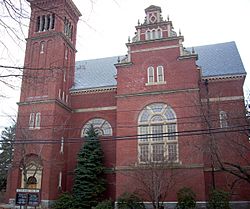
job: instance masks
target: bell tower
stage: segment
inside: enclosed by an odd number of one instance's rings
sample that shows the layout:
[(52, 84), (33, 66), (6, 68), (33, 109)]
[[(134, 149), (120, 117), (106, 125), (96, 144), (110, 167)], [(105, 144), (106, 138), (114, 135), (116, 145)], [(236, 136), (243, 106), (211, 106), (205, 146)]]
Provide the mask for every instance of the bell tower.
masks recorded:
[(21, 102), (34, 101), (48, 99), (57, 99), (69, 106), (69, 93), (68, 89), (72, 86), (74, 78), (74, 72), (76, 36), (77, 23), (78, 19), (81, 14), (71, 0), (56, 0), (52, 1), (36, 0), (29, 0), (31, 7), (31, 18), (27, 43), (25, 60), (24, 67), (25, 65), (23, 84), (22, 82)]
[(64, 190), (66, 175), (65, 169), (66, 165), (63, 149), (63, 139), (67, 134), (66, 128), (67, 122), (71, 116), (71, 104), (69, 91), (73, 84), (74, 80), (77, 23), (81, 14), (75, 5), (72, 0), (28, 0), (31, 8), (31, 15), (25, 55), (23, 76), (18, 113), (16, 136), (18, 142), (15, 146), (13, 164), (8, 177), (7, 197), (10, 202), (15, 204), (17, 191), (32, 189), (39, 191), (40, 203), (44, 208), (49, 207), (50, 203), (57, 198), (58, 194)]

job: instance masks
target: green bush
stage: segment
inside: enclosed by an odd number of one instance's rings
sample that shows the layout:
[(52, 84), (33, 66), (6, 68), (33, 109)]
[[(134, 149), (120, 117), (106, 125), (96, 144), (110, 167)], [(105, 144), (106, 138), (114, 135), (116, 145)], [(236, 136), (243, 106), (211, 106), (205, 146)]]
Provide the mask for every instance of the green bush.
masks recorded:
[(64, 194), (61, 194), (57, 200), (55, 202), (52, 207), (54, 209), (73, 209), (73, 198), (71, 194), (67, 193), (62, 193)]
[(178, 202), (176, 206), (177, 209), (192, 209), (196, 207), (196, 196), (194, 192), (193, 192), (191, 188), (184, 187), (178, 191), (177, 194), (177, 200)]
[(229, 193), (221, 190), (212, 190), (209, 196), (208, 207), (210, 209), (230, 209), (229, 202)]
[(118, 198), (117, 203), (118, 209), (145, 209), (145, 207), (142, 201), (138, 196), (133, 193), (126, 193), (128, 192), (125, 193)]
[(110, 200), (105, 200), (97, 204), (98, 205), (94, 208), (97, 209), (113, 209), (113, 202)]

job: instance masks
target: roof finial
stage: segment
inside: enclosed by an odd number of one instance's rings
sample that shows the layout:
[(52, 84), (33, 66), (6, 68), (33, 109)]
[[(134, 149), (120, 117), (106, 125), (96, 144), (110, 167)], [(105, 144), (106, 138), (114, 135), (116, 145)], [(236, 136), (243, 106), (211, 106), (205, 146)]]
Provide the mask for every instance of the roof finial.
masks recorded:
[(120, 57), (118, 55), (117, 62), (120, 63)]
[(169, 21), (169, 15), (167, 15), (167, 21)]
[(192, 49), (192, 54), (195, 54), (195, 50), (193, 46)]
[(179, 36), (181, 36), (181, 29), (179, 29)]
[(130, 41), (130, 36), (128, 36), (128, 43), (130, 43), (131, 39)]
[(140, 20), (138, 18), (138, 27), (140, 24)]

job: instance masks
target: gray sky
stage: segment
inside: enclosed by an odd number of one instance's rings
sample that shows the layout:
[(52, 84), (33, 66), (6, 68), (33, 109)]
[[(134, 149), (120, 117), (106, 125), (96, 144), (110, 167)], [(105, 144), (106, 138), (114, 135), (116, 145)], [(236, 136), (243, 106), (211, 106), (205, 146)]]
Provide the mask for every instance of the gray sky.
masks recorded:
[[(184, 46), (188, 47), (227, 42), (230, 41), (235, 41), (242, 59), (246, 71), (250, 74), (250, 66), (249, 51), (250, 43), (249, 39), (250, 35), (249, 25), (250, 15), (250, 0), (161, 0), (81, 0), (73, 0), (83, 15), (78, 24), (77, 47), (78, 52), (75, 60), (93, 59), (96, 58), (123, 55), (127, 50), (125, 45), (129, 36), (133, 38), (138, 19), (143, 22), (145, 16), (144, 9), (153, 4), (162, 8), (162, 14), (165, 20), (169, 14), (170, 19), (173, 23), (176, 33), (180, 29), (185, 39)], [(4, 114), (16, 114), (17, 108), (16, 102), (19, 100), (19, 91), (7, 90), (9, 98), (7, 99), (0, 98), (0, 128), (7, 125), (10, 121)], [(19, 66), (23, 65), (25, 44), (21, 42), (21, 47), (13, 48), (11, 59), (0, 59), (0, 63), (6, 63)], [(250, 76), (248, 76), (245, 83), (245, 91), (250, 90)], [(1, 49), (1, 57), (5, 57), (7, 52)]]

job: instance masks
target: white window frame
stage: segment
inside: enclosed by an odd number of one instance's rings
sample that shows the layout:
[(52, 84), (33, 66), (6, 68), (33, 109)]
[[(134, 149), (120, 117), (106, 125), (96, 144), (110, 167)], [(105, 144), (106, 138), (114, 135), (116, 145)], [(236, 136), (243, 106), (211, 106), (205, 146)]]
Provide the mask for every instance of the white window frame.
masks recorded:
[(156, 83), (155, 82), (155, 77), (154, 79), (155, 75), (154, 77), (155, 72), (154, 71), (154, 67), (150, 66), (149, 66), (147, 70), (147, 74), (148, 84)]
[(35, 122), (35, 113), (30, 113), (29, 120), (29, 128), (32, 129), (34, 128)]
[(157, 39), (157, 32), (154, 28), (151, 32), (151, 39), (153, 40)]
[(35, 127), (36, 129), (40, 129), (41, 121), (41, 114), (39, 111), (37, 114), (36, 112), (35, 119)]
[(164, 69), (162, 65), (158, 66), (157, 67), (157, 83), (163, 83), (165, 81), (164, 78)]
[(160, 39), (162, 38), (162, 31), (159, 27), (157, 30), (157, 38)]

